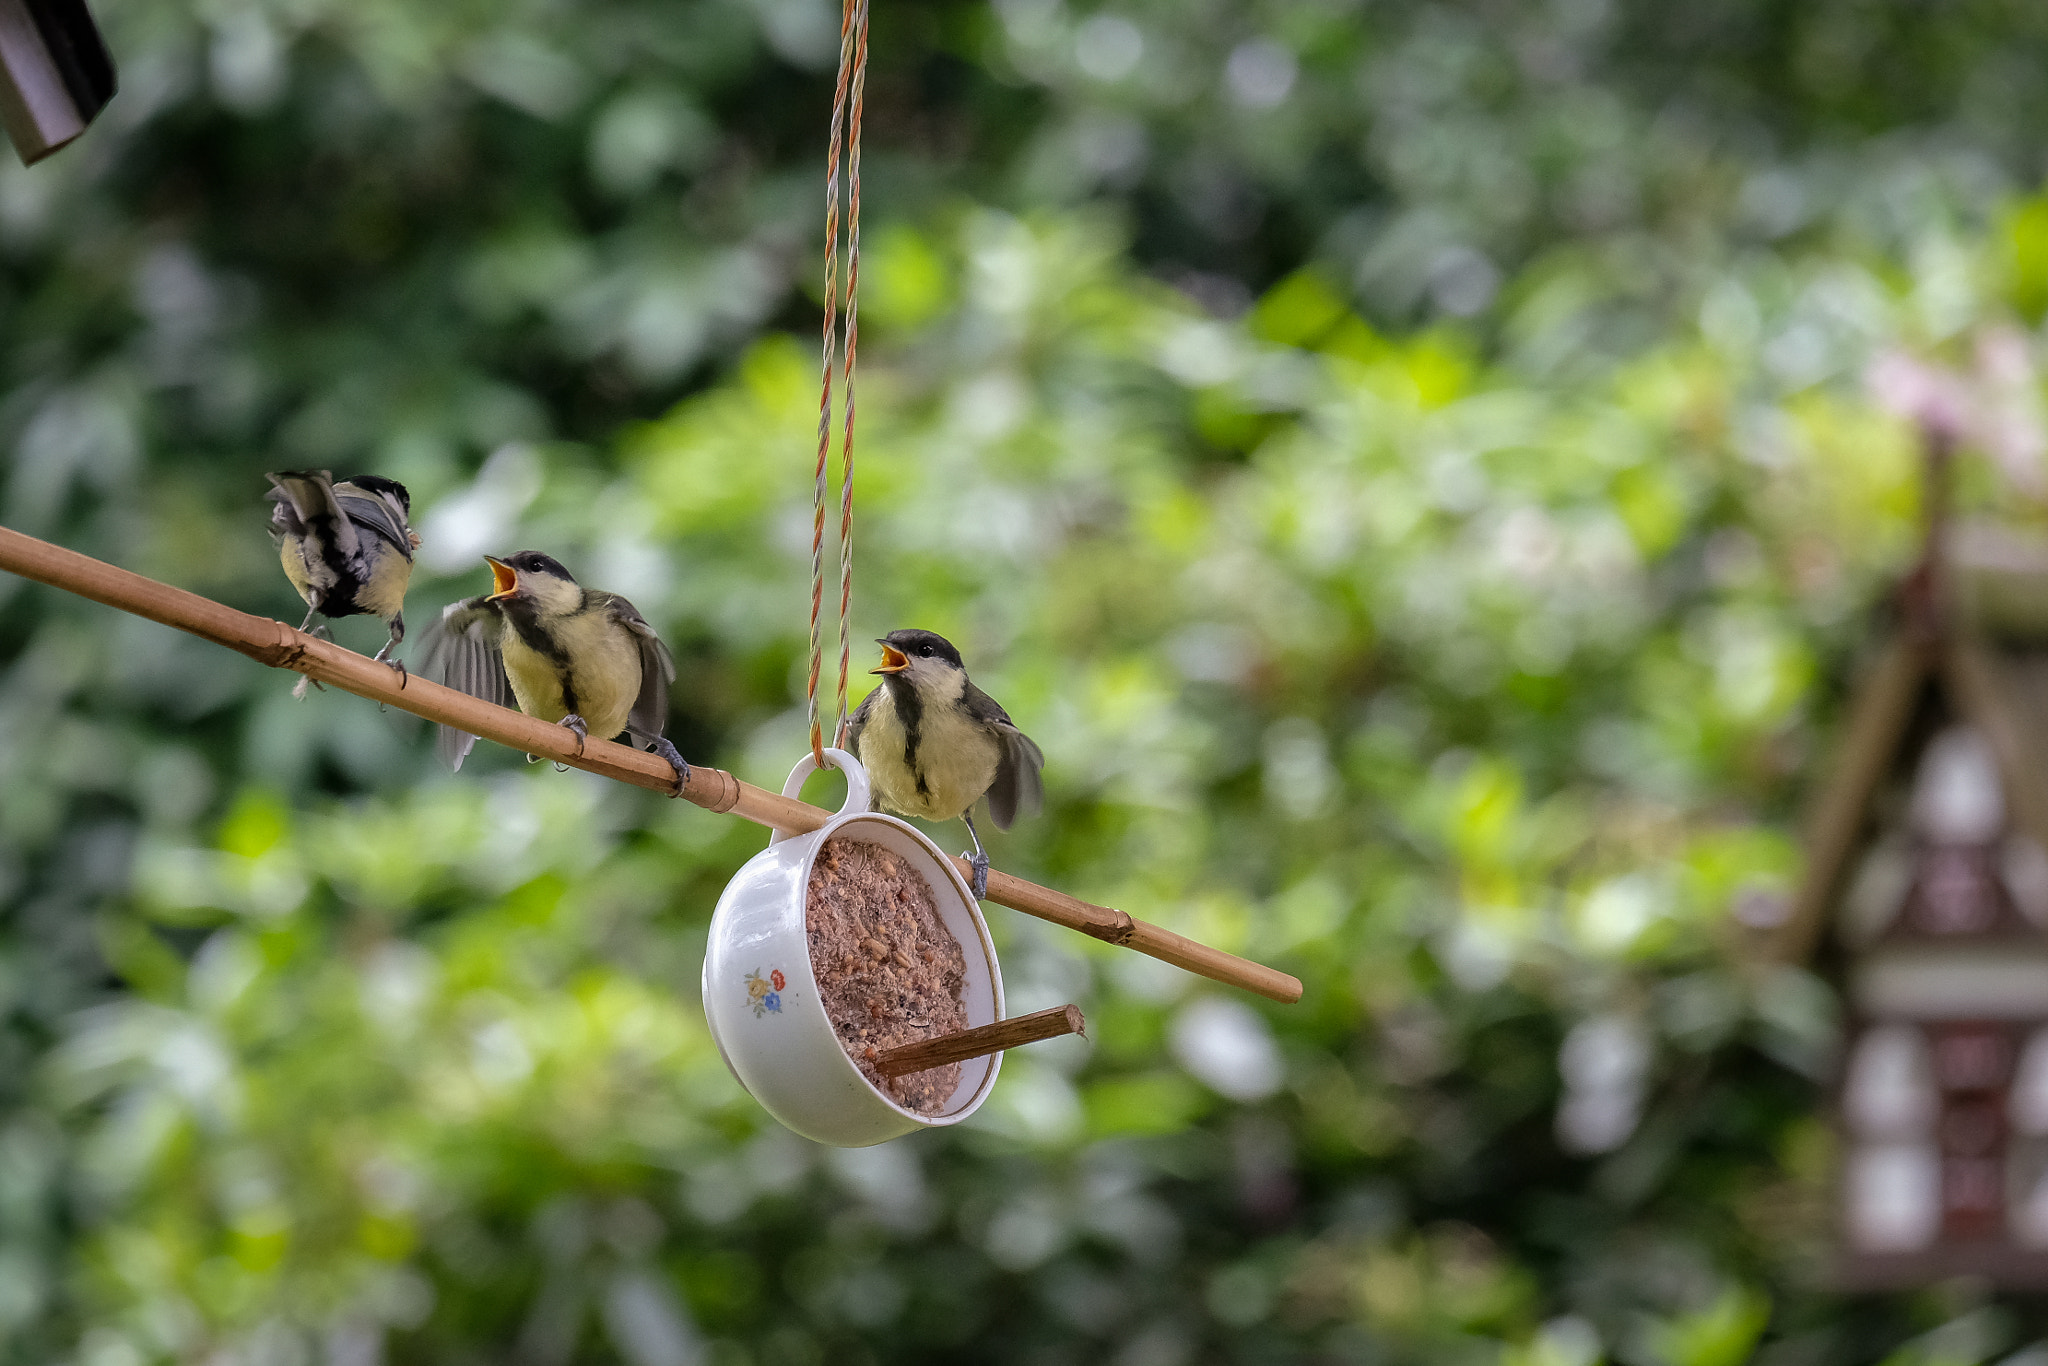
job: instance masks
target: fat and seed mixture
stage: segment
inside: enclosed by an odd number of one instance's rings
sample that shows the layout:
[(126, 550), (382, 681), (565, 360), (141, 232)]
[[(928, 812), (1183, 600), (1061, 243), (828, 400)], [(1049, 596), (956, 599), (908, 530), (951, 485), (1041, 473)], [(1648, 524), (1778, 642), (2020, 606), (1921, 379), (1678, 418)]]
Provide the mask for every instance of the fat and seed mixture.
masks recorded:
[(807, 890), (807, 930), (810, 954), (822, 1004), (845, 1050), (869, 1081), (902, 1106), (923, 1114), (938, 1114), (958, 1085), (961, 1067), (956, 1063), (895, 1078), (883, 1078), (872, 1061), (887, 1049), (967, 1028), (963, 992), (965, 965), (962, 947), (940, 918), (934, 896), (924, 877), (902, 857), (877, 845), (837, 837), (825, 843), (814, 862)]

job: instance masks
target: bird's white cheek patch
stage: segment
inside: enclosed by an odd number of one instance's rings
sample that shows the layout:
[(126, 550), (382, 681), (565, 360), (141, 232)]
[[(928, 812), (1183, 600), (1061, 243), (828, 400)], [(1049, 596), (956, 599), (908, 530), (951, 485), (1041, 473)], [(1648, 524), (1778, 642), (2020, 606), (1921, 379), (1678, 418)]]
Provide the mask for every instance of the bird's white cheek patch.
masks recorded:
[(542, 617), (572, 614), (583, 605), (583, 590), (576, 585), (548, 575), (527, 574), (521, 576), (521, 588), (532, 600)]

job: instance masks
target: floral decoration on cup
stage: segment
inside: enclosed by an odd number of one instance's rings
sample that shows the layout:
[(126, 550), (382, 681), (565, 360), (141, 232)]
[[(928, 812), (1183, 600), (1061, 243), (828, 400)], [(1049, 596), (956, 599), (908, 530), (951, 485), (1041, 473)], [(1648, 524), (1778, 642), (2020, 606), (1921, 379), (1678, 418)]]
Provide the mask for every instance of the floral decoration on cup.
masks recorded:
[(786, 979), (781, 969), (772, 969), (768, 977), (764, 979), (757, 969), (747, 974), (745, 980), (750, 1004), (756, 1017), (760, 1018), (767, 1013), (781, 1013), (781, 993), (786, 985)]

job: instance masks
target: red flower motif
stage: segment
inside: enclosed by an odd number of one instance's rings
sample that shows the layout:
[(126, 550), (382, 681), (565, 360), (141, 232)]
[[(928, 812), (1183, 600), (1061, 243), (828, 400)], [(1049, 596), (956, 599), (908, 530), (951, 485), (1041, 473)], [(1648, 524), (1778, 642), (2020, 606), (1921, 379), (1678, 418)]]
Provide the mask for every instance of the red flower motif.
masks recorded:
[(785, 976), (780, 969), (771, 970), (770, 979), (775, 990), (779, 992), (784, 989), (786, 982)]

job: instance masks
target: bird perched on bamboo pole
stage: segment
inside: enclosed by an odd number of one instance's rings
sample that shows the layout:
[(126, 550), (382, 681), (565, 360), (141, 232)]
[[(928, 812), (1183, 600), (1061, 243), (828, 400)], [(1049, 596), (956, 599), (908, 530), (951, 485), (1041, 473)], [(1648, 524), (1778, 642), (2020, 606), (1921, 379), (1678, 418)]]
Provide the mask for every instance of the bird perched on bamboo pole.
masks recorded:
[[(429, 629), (426, 663), (446, 686), (563, 726), (585, 739), (592, 734), (611, 739), (623, 732), (669, 762), (677, 773), (679, 794), (690, 768), (665, 735), (669, 686), (676, 674), (671, 655), (642, 614), (620, 595), (581, 587), (559, 562), (539, 551), (525, 551), (501, 559), (485, 556), (494, 576), (493, 592), (450, 604)], [(436, 746), (443, 759), (457, 770), (476, 741), (468, 732), (442, 725)]]
[(409, 526), (410, 495), (401, 483), (375, 475), (360, 475), (337, 484), (328, 470), (271, 473), (266, 476), (274, 486), (265, 498), (275, 503), (269, 528), (286, 575), (309, 609), (300, 630), (310, 629), (315, 614), (329, 619), (370, 614), (384, 620), (390, 637), (374, 657), (404, 674), (404, 665), (389, 655), (405, 638), (402, 609), (420, 539)]
[(1020, 809), (1035, 815), (1042, 806), (1042, 751), (1014, 723), (1003, 708), (970, 681), (958, 650), (943, 637), (926, 630), (904, 629), (880, 638), (882, 684), (867, 696), (849, 719), (845, 746), (867, 769), (876, 803), (897, 814), (934, 821), (962, 818), (973, 841), (973, 889), (977, 900), (985, 898), (989, 863), (973, 821), (973, 806), (985, 797), (997, 829), (1008, 830)]

